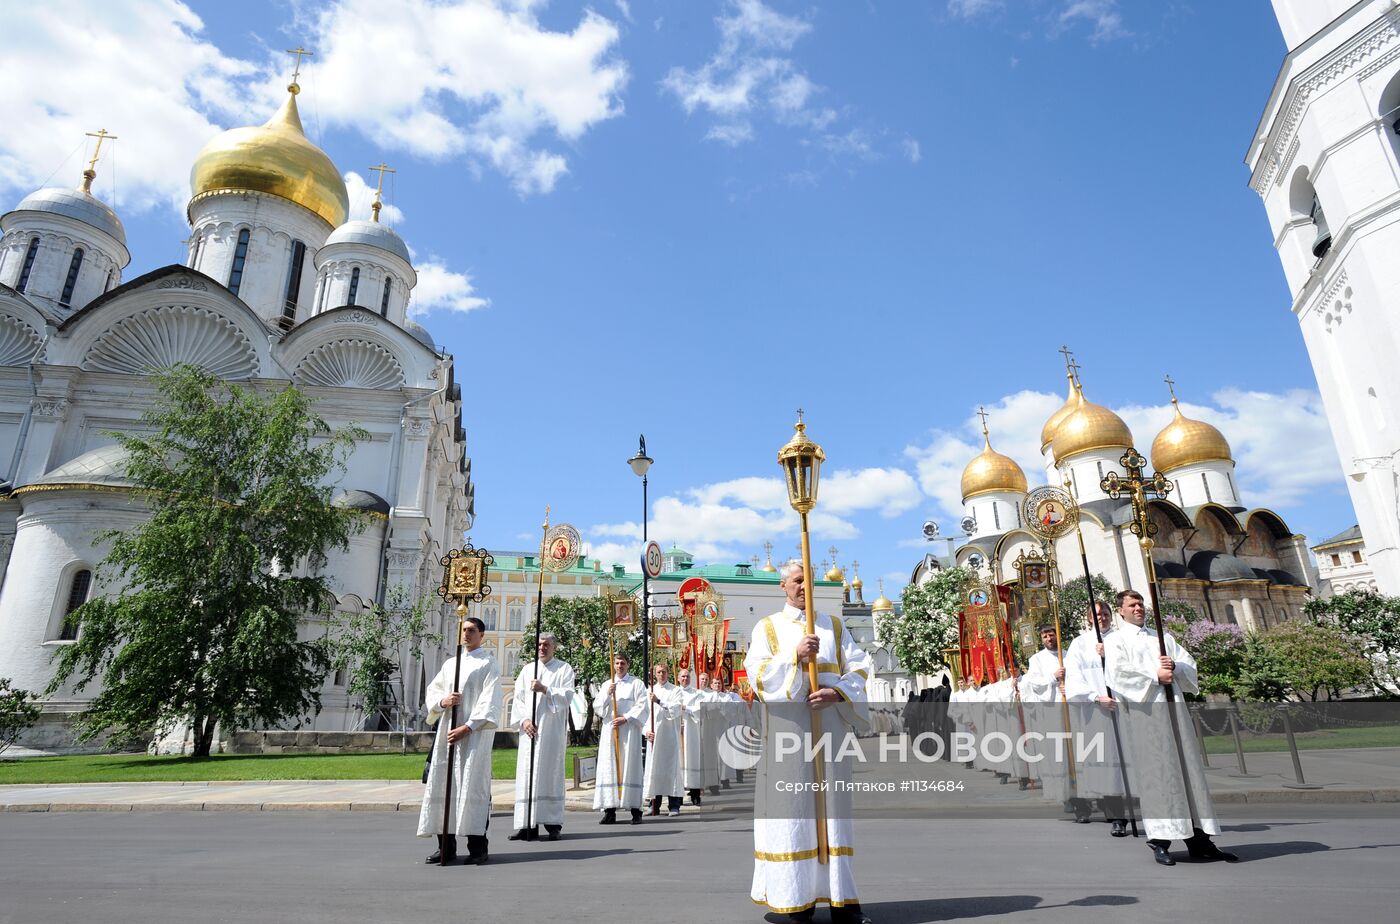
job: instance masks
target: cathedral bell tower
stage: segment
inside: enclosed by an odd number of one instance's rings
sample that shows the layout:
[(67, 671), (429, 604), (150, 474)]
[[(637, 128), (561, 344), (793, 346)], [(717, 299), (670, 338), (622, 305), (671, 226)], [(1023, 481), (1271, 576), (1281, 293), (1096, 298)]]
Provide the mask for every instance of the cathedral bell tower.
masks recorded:
[(1396, 493), (1400, 482), (1400, 380), (1400, 282), (1400, 164), (1400, 6), (1390, 0), (1272, 0), (1288, 50), (1246, 156), (1251, 186), (1261, 197), (1292, 299), (1291, 307), (1309, 353), (1343, 470), (1381, 592), (1400, 595), (1400, 519)]

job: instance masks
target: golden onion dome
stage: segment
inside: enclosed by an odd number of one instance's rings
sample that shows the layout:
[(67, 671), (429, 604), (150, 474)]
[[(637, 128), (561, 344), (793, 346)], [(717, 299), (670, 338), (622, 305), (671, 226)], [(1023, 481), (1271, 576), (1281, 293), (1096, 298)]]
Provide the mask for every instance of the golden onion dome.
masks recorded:
[(843, 570), (837, 564), (833, 563), (832, 567), (825, 573), (825, 580), (829, 581), (845, 583), (845, 578)]
[(1042, 428), (1041, 439), (1041, 452), (1051, 445), (1058, 429), (1065, 419), (1076, 407), (1076, 398), (1080, 392), (1079, 386), (1071, 372), (1068, 377), (1069, 381), (1069, 391), (1065, 403), (1049, 417)]
[(883, 579), (880, 582), (880, 592), (878, 597), (871, 605), (872, 614), (883, 612), (892, 612), (894, 608), (893, 602), (884, 595), (883, 586)]
[(1182, 414), (1177, 400), (1173, 397), (1174, 418), (1154, 439), (1151, 449), (1151, 461), (1155, 470), (1167, 473), (1190, 464), (1211, 461), (1233, 461), (1229, 445), (1222, 433), (1209, 423), (1189, 418)]
[(1056, 463), (1075, 455), (1097, 449), (1128, 449), (1132, 444), (1132, 435), (1126, 423), (1117, 415), (1107, 408), (1089, 401), (1084, 396), (1080, 387), (1075, 398), (1075, 406), (1059, 425), (1054, 436), (1052, 452)]
[(297, 85), (291, 84), (287, 100), (263, 126), (233, 128), (218, 135), (206, 144), (196, 158), (191, 171), (192, 202), (203, 196), (226, 192), (255, 191), (279, 197), (300, 205), (319, 216), (333, 227), (341, 226), (348, 216), (348, 195), (344, 181), (330, 158), (305, 136), (296, 103)]
[(850, 585), (853, 590), (863, 588), (863, 582), (857, 573), (851, 581)]
[(762, 571), (770, 573), (776, 573), (778, 569), (773, 565), (770, 558), (761, 569)]
[(974, 496), (994, 492), (1011, 492), (1025, 494), (1028, 489), (1027, 479), (1021, 467), (1011, 458), (994, 450), (990, 444), (989, 437), (984, 428), (984, 449), (966, 465), (961, 478), (961, 495), (964, 501)]

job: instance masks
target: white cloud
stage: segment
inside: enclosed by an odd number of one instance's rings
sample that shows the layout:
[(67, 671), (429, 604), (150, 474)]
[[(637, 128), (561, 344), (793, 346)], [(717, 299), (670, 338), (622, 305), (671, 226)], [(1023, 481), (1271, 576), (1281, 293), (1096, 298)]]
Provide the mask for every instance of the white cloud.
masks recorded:
[[(357, 172), (351, 171), (344, 174), (344, 179), (346, 183), (349, 203), (349, 215), (351, 219), (369, 219), (371, 215), (371, 206), (374, 200), (374, 189)], [(381, 220), (391, 225), (396, 226), (404, 222), (403, 212), (395, 206), (384, 201), (381, 213)]]
[(949, 0), (948, 7), (950, 13), (956, 17), (967, 18), (972, 18), (1001, 9), (1004, 5), (1004, 0)]
[(716, 120), (704, 137), (734, 145), (753, 139), (751, 115), (765, 112), (784, 122), (805, 124), (823, 116), (808, 109), (809, 102), (819, 89), (786, 54), (813, 27), (802, 19), (781, 14), (757, 0), (728, 0), (724, 13), (715, 19), (722, 39), (712, 58), (695, 70), (674, 66), (660, 82), (663, 90), (674, 94), (689, 115), (699, 110), (709, 113)]
[[(795, 540), (799, 531), (799, 519), (788, 503), (785, 487), (779, 478), (744, 477), (688, 489), (680, 496), (666, 496), (654, 502), (648, 533), (662, 543), (675, 542), (702, 561), (731, 564), (755, 554), (766, 540), (782, 546), (784, 537)], [(830, 542), (856, 538), (862, 533), (851, 517), (873, 511), (890, 518), (915, 507), (922, 498), (911, 474), (896, 468), (868, 468), (855, 471), (839, 470), (824, 476), (819, 487), (821, 503), (808, 519), (813, 533)], [(593, 548), (606, 550), (611, 555), (626, 554), (628, 563), (637, 553), (633, 546), (611, 540), (628, 540), (639, 545), (642, 531), (639, 522), (594, 525), (586, 532), (603, 540)]]
[(423, 0), (342, 0), (319, 14), (316, 20), (318, 51), (308, 74), (320, 116), (330, 122), (356, 127), (377, 140), (432, 158), (466, 154), (487, 161), (524, 193), (549, 192), (568, 168), (562, 155), (539, 147), (539, 136), (552, 134), (565, 141), (574, 141), (592, 126), (622, 113), (620, 95), (627, 81), (627, 67), (614, 54), (619, 35), (616, 24), (589, 10), (570, 33), (544, 29), (534, 14), (535, 3), (512, 4), (483, 0), (467, 0), (449, 5)]
[(901, 144), (903, 152), (910, 163), (917, 164), (922, 160), (921, 146), (917, 140), (905, 138)]
[(415, 261), (414, 268), (417, 274), (417, 284), (414, 289), (408, 312), (411, 317), (421, 317), (434, 310), (441, 309), (460, 312), (467, 312), (490, 305), (490, 301), (476, 294), (470, 275), (449, 270), (436, 256), (421, 261)]
[[(303, 65), (299, 103), (309, 135), (319, 143), (321, 127), (351, 127), (377, 143), (428, 158), (461, 157), (501, 172), (522, 193), (548, 193), (569, 169), (563, 154), (551, 149), (551, 140), (574, 142), (597, 123), (621, 114), (628, 69), (616, 54), (619, 33), (615, 24), (590, 11), (567, 33), (542, 27), (534, 13), (540, 3), (503, 0), (463, 0), (451, 5), (425, 0), (340, 0), (315, 13), (305, 25), (308, 43), (318, 54)], [(178, 0), (109, 0), (100, 4), (56, 1), (7, 7), (0, 47), (0, 122), (24, 128), (0, 134), (0, 188), (26, 192), (47, 181), (76, 185), (84, 132), (103, 126), (120, 138), (102, 159), (96, 191), (125, 210), (185, 204), (190, 163), (202, 145), (225, 126), (265, 121), (284, 97), (288, 62), (279, 45), (248, 61), (220, 51), (196, 14)]]
[(88, 140), (83, 133), (105, 127), (120, 139), (105, 146), (94, 191), (123, 210), (182, 205), (189, 197), (188, 179), (191, 162), (202, 145), (221, 129), (214, 119), (247, 111), (247, 82), (257, 72), (253, 64), (225, 56), (203, 34), (203, 22), (188, 7), (173, 0), (113, 0), (99, 4), (53, 2), (6, 5), (0, 49), (0, 123), (10, 127), (0, 135), (0, 187), (26, 193), (45, 183), (77, 186), (84, 165), (74, 148)]
[(1117, 8), (1117, 0), (1071, 0), (1059, 14), (1058, 21), (1062, 26), (1068, 27), (1076, 21), (1083, 21), (1092, 26), (1090, 41), (1096, 44), (1100, 42), (1126, 37), (1130, 34), (1123, 25), (1122, 17)]

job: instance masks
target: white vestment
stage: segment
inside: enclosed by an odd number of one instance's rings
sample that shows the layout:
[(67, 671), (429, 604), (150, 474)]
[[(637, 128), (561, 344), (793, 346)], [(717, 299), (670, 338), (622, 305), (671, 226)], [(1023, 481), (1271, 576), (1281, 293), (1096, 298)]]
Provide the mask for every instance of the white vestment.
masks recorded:
[(450, 711), (441, 708), (441, 700), (451, 692), (457, 658), (448, 658), (426, 690), (425, 701), (429, 722), (438, 724), (416, 835), (426, 837), (446, 833), (461, 835), (485, 835), (489, 816), (491, 797), (493, 739), (499, 718), (499, 668), (494, 657), (483, 648), (462, 652), (460, 680), (456, 689), (462, 696), (456, 710), (458, 725), (467, 724), (473, 731), (453, 747), (453, 800), (449, 830), (444, 832), (444, 808)]
[[(1116, 797), (1123, 794), (1122, 775), (1115, 738), (1114, 713), (1107, 707), (1098, 703), (1097, 698), (1107, 696), (1102, 660), (1096, 652), (1097, 636), (1092, 628), (1078, 635), (1071, 643), (1065, 654), (1066, 682), (1066, 697), (1072, 704), (1076, 730), (1082, 732), (1089, 745), (1078, 763), (1078, 794), (1086, 798)], [(1113, 630), (1111, 626), (1103, 635), (1106, 641)]]
[[(593, 809), (640, 809), (642, 802), (643, 771), (642, 766), (642, 736), (648, 712), (645, 684), (639, 679), (629, 674), (618, 680), (605, 681), (599, 692), (601, 723)], [(624, 724), (614, 730), (612, 723), (614, 717), (613, 700), (609, 686), (616, 682), (616, 714), (626, 719)], [(621, 749), (621, 773), (617, 769), (616, 753)]]
[(708, 688), (697, 691), (701, 717), (701, 764), (704, 787), (718, 787), (721, 781), (720, 764), (718, 756), (718, 746), (723, 723), (722, 709), (723, 703), (721, 696)]
[(1160, 652), (1155, 630), (1125, 624), (1104, 640), (1107, 659), (1106, 681), (1120, 704), (1120, 720), (1133, 795), (1140, 799), (1148, 838), (1164, 840), (1192, 837), (1192, 819), (1176, 741), (1180, 741), (1200, 826), (1207, 835), (1220, 833), (1189, 713), (1182, 694), (1198, 692), (1197, 669), (1193, 658), (1168, 632), (1165, 636), (1167, 654), (1174, 662), (1175, 712), (1180, 735), (1174, 736), (1165, 690), (1157, 676)]
[[(1055, 672), (1059, 669), (1059, 657), (1056, 652), (1043, 648), (1030, 657), (1026, 673), (1021, 677), (1020, 686), (1029, 731), (1047, 735), (1074, 730), (1065, 728), (1065, 713)], [(1040, 777), (1042, 788), (1042, 799), (1061, 803), (1075, 795), (1071, 773), (1071, 741), (1063, 741), (1057, 745), (1055, 739), (1047, 738), (1027, 747), (1028, 753), (1038, 753), (1040, 759), (1030, 771)]]
[(688, 790), (702, 789), (705, 785), (703, 761), (703, 711), (704, 701), (698, 689), (681, 687), (677, 699), (682, 711), (680, 731), (682, 750), (682, 775), (684, 788)]
[(683, 711), (682, 702), (685, 691), (676, 685), (667, 683), (652, 686), (658, 700), (644, 719), (648, 724), (654, 720), (654, 739), (649, 748), (645, 771), (644, 798), (649, 800), (654, 796), (678, 797), (683, 795), (683, 788), (680, 745), (680, 729)]
[[(527, 662), (516, 679), (511, 714), (513, 727), (520, 731), (517, 763), (513, 827), (517, 830), (526, 828), (527, 796), (532, 795), (529, 825), (562, 825), (564, 820), (565, 766), (570, 701), (574, 688), (575, 677), (573, 667), (556, 657), (539, 666), (539, 678), (548, 690), (542, 694), (530, 689), (535, 676), (535, 661)], [(523, 732), (523, 725), (534, 713), (537, 735), (533, 740)], [(532, 754), (534, 763), (533, 791), (528, 787)]]
[(737, 782), (738, 778), (736, 770), (723, 760), (719, 759), (718, 746), (720, 739), (740, 722), (739, 710), (743, 699), (737, 694), (732, 692), (714, 694), (715, 701), (711, 708), (715, 711), (717, 759), (717, 766), (721, 781)]
[(765, 618), (755, 627), (744, 665), (763, 707), (764, 738), (755, 787), (755, 859), (751, 899), (779, 913), (794, 913), (824, 902), (837, 907), (859, 903), (853, 871), (854, 842), (850, 791), (833, 791), (833, 782), (851, 780), (851, 760), (842, 755), (845, 736), (867, 730), (870, 721), (865, 689), (871, 668), (870, 656), (854, 642), (839, 619), (818, 614), (815, 633), (820, 642), (816, 662), (820, 686), (838, 691), (840, 702), (816, 711), (824, 737), (829, 735), (832, 745), (824, 750), (823, 768), (828, 860), (825, 866), (818, 863), (814, 794), (800, 789), (813, 783), (814, 764), (798, 756), (777, 757), (774, 743), (780, 734), (793, 733), (805, 742), (811, 738), (814, 710), (805, 705), (810, 691), (807, 668), (798, 662), (797, 647), (806, 632), (806, 613), (789, 605), (779, 612)]

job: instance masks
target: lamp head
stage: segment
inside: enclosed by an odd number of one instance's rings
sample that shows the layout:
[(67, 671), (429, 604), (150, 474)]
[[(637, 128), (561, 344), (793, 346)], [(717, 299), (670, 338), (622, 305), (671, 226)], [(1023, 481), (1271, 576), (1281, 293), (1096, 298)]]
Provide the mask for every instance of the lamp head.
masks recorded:
[(1365, 469), (1359, 466), (1350, 472), (1348, 477), (1355, 482), (1360, 483), (1365, 479), (1367, 473)]
[(639, 477), (645, 477), (654, 460), (646, 455), (645, 439), (643, 435), (639, 437), (639, 448), (637, 452), (633, 457), (629, 458), (628, 463), (634, 473)]
[(816, 504), (819, 480), (819, 469), (825, 458), (824, 451), (805, 434), (805, 426), (799, 410), (799, 418), (795, 425), (795, 434), (778, 452), (778, 462), (782, 468), (790, 504), (797, 512), (804, 514), (810, 512)]

